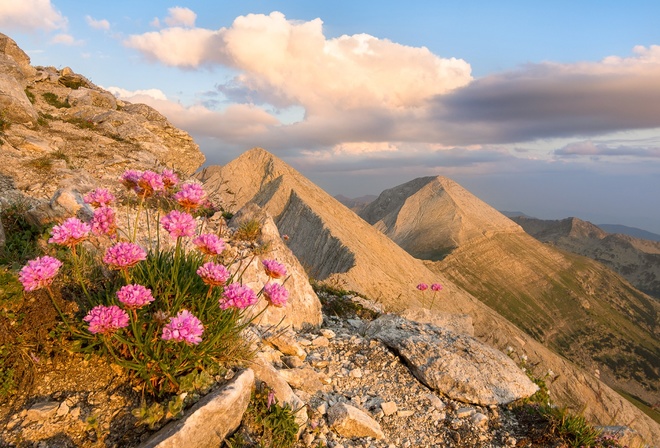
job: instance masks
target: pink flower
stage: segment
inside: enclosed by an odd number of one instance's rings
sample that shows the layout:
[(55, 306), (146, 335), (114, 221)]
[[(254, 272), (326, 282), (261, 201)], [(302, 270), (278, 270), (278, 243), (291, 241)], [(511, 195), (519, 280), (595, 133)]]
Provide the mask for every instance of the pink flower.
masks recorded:
[(148, 197), (152, 196), (155, 192), (159, 191), (163, 191), (165, 187), (163, 179), (161, 175), (152, 171), (146, 170), (148, 171), (144, 171), (137, 181), (137, 187), (136, 192), (139, 196), (144, 197)]
[(204, 328), (200, 320), (196, 317), (186, 310), (182, 310), (174, 317), (170, 318), (169, 323), (165, 325), (161, 336), (163, 340), (172, 340), (178, 342), (183, 341), (190, 345), (194, 345), (199, 344), (202, 340), (201, 335), (203, 334)]
[(441, 291), (443, 288), (442, 284), (434, 283), (431, 285), (431, 290), (437, 292), (437, 291)]
[(274, 260), (269, 259), (261, 261), (268, 276), (274, 279), (284, 278), (287, 274), (286, 267), (282, 264)]
[(116, 223), (115, 213), (113, 209), (109, 207), (104, 206), (94, 210), (94, 214), (91, 223), (91, 229), (93, 233), (98, 235), (105, 234), (110, 236), (115, 235), (117, 226)]
[(253, 290), (247, 287), (237, 283), (233, 283), (224, 288), (223, 297), (219, 301), (220, 308), (224, 310), (231, 307), (242, 309), (257, 303), (258, 299)]
[(175, 238), (194, 235), (196, 227), (196, 223), (194, 218), (190, 214), (176, 210), (174, 210), (161, 218), (160, 222), (164, 229), (169, 233), (171, 237)]
[(129, 309), (138, 309), (154, 301), (155, 300), (150, 289), (138, 284), (133, 284), (129, 285), (126, 285), (119, 289), (116, 294), (119, 301), (125, 305)]
[(202, 253), (209, 255), (218, 255), (224, 250), (225, 246), (225, 242), (215, 234), (203, 234), (192, 240), (193, 242), (198, 248)]
[(146, 260), (147, 253), (138, 245), (134, 243), (124, 242), (120, 242), (108, 248), (103, 258), (103, 262), (109, 265), (110, 269), (125, 269), (134, 266), (140, 261)]
[(26, 291), (31, 291), (40, 289), (49, 286), (52, 282), (62, 264), (58, 259), (48, 256), (44, 256), (28, 261), (28, 264), (23, 267), (19, 274), (19, 279)]
[(224, 285), (229, 278), (230, 274), (226, 267), (222, 265), (211, 262), (207, 262), (198, 268), (197, 273), (202, 279), (205, 283), (211, 286), (217, 286)]
[(202, 186), (196, 183), (187, 183), (182, 185), (181, 190), (174, 195), (174, 199), (183, 207), (188, 210), (196, 208), (200, 206), (206, 198), (206, 193), (203, 189)]
[(176, 174), (173, 170), (169, 169), (163, 169), (161, 174), (164, 186), (168, 189), (175, 187), (178, 184), (179, 180), (178, 176)]
[(428, 285), (424, 283), (421, 283), (417, 285), (416, 288), (421, 291), (424, 291), (428, 289)]
[(138, 181), (143, 173), (136, 170), (126, 170), (120, 178), (121, 183), (129, 190), (134, 189), (138, 186)]
[(282, 307), (286, 305), (289, 294), (288, 290), (283, 286), (276, 283), (269, 283), (264, 286), (264, 294), (269, 302), (273, 305), (278, 307)]
[(104, 188), (99, 188), (85, 195), (84, 200), (86, 203), (90, 204), (95, 207), (101, 207), (106, 206), (110, 204), (116, 200), (115, 196), (108, 190)]
[(72, 247), (79, 243), (88, 237), (91, 229), (90, 225), (79, 220), (78, 218), (73, 217), (68, 219), (58, 226), (54, 226), (51, 232), (51, 237), (47, 242)]
[(90, 310), (88, 314), (82, 319), (89, 324), (88, 330), (92, 333), (111, 334), (117, 330), (128, 326), (129, 322), (129, 317), (127, 313), (119, 307), (115, 305), (110, 306), (98, 305)]

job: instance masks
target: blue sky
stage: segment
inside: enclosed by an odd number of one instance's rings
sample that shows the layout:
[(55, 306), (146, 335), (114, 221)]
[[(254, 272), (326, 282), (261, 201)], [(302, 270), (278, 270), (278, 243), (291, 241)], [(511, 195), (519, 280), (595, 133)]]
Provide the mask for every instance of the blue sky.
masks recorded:
[(0, 30), (11, 37), (30, 55), (33, 65), (68, 66), (124, 99), (150, 104), (193, 135), (211, 164), (224, 164), (252, 146), (261, 146), (287, 161), (330, 193), (351, 196), (376, 193), (419, 176), (448, 175), (499, 210), (516, 210), (551, 220), (574, 215), (597, 223), (620, 223), (660, 233), (660, 26), (660, 3), (655, 1), (457, 2), (425, 1), (268, 1), (90, 2), (47, 0), (0, 0)]

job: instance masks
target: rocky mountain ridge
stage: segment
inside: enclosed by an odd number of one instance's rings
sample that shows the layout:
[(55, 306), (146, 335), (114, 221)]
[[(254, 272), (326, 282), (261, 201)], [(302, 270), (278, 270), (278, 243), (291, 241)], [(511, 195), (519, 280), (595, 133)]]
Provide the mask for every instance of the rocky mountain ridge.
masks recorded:
[(560, 249), (588, 257), (605, 265), (625, 278), (638, 289), (660, 300), (660, 242), (637, 238), (619, 233), (609, 233), (597, 226), (577, 218), (569, 218), (561, 220), (543, 220), (532, 218), (517, 217), (511, 219), (521, 225), (525, 231), (541, 242), (548, 243)]

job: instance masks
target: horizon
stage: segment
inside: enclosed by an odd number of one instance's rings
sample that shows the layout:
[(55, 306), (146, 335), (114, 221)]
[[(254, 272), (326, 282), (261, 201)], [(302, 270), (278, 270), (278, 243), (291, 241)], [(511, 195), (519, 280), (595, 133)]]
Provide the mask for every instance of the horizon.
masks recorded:
[(0, 30), (16, 41), (36, 65), (68, 66), (126, 101), (146, 103), (163, 113), (172, 124), (190, 133), (208, 159), (205, 165), (225, 164), (252, 147), (262, 147), (291, 165), (333, 196), (357, 197), (380, 192), (421, 176), (447, 176), (496, 209), (521, 211), (541, 219), (561, 219), (573, 216), (595, 223), (619, 224), (660, 234), (660, 32), (654, 19), (660, 14), (660, 4), (651, 1), (613, 2), (558, 2), (541, 6), (515, 0), (504, 5), (481, 1), (453, 6), (420, 1), (401, 4), (338, 1), (330, 3), (252, 0), (224, 6), (196, 0), (165, 4), (119, 1), (109, 4), (63, 0), (0, 0)]

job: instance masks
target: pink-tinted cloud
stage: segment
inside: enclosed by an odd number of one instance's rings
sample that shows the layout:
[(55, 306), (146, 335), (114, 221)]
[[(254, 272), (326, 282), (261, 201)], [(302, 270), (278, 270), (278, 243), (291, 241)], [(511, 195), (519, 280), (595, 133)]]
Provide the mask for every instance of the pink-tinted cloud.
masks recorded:
[(42, 31), (64, 30), (67, 26), (67, 19), (58, 11), (54, 7), (49, 0), (9, 0), (0, 2), (0, 27), (3, 31), (14, 30), (29, 32)]
[(595, 143), (591, 141), (582, 141), (569, 144), (561, 148), (554, 151), (553, 154), (560, 157), (578, 157), (582, 156), (595, 157), (622, 157), (651, 158), (660, 159), (660, 147), (648, 147), (628, 146), (620, 145), (616, 146), (600, 143)]
[(108, 20), (104, 19), (97, 20), (88, 15), (86, 16), (85, 17), (86, 23), (92, 28), (99, 30), (109, 30), (110, 28), (110, 24)]

